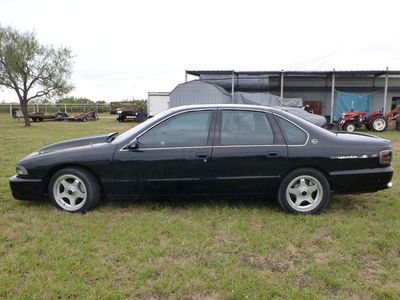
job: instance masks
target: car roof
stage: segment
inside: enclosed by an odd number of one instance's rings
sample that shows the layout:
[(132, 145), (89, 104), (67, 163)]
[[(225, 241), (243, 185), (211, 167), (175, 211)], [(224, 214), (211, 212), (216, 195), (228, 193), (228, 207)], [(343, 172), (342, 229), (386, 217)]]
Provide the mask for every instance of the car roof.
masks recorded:
[(261, 105), (233, 104), (198, 104), (196, 105), (187, 105), (175, 107), (170, 109), (170, 110), (175, 112), (180, 111), (195, 109), (205, 109), (209, 108), (212, 109), (223, 108), (227, 109), (231, 108), (236, 109), (257, 110), (274, 111), (278, 112), (283, 110), (277, 108), (269, 107)]

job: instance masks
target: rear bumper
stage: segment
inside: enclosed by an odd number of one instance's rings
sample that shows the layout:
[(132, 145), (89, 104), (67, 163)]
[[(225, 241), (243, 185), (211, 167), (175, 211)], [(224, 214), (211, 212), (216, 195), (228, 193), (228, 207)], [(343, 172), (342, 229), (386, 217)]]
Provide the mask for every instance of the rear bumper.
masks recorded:
[(332, 180), (333, 188), (332, 186), (334, 192), (340, 194), (362, 193), (365, 192), (375, 192), (381, 190), (386, 189), (391, 187), (391, 180), (393, 176), (393, 169), (390, 165), (389, 167), (383, 168), (369, 169), (355, 170), (339, 171), (331, 172), (330, 175)]
[(20, 178), (16, 176), (12, 176), (9, 180), (10, 187), (14, 198), (20, 200), (43, 200), (42, 179), (34, 179)]

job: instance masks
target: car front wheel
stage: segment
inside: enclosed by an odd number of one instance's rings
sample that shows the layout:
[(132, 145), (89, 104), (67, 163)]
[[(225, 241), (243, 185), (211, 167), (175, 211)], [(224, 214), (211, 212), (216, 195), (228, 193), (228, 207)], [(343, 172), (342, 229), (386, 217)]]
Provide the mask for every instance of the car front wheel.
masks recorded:
[(281, 183), (278, 192), (278, 202), (283, 209), (287, 212), (303, 214), (317, 214), (326, 206), (330, 199), (330, 189), (328, 181), (322, 173), (314, 169), (302, 168), (293, 171), (286, 176)]
[(101, 193), (100, 185), (97, 179), (93, 174), (86, 170), (78, 168), (67, 168), (60, 170), (54, 174), (50, 181), (49, 188), (49, 194), (52, 201), (55, 206), (63, 210), (70, 212), (85, 212), (93, 208), (98, 205), (100, 199)]

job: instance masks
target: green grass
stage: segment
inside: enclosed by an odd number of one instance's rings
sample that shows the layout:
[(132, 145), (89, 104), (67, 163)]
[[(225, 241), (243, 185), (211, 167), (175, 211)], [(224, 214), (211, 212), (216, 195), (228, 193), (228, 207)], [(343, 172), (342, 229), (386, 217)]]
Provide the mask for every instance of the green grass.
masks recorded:
[[(26, 128), (3, 113), (0, 117), (1, 158), (0, 173), (0, 298), (141, 298), (230, 299), (293, 298), (308, 299), (331, 298), (400, 298), (400, 225), (399, 176), (395, 173), (393, 189), (371, 194), (333, 197), (325, 212), (317, 216), (296, 216), (283, 213), (273, 201), (248, 200), (214, 201), (205, 200), (187, 201), (141, 201), (107, 202), (94, 211), (84, 214), (72, 214), (61, 212), (46, 202), (22, 202), (13, 200), (8, 187), (8, 177), (13, 175), (16, 161), (43, 145), (57, 141), (91, 134), (127, 130), (133, 123), (119, 124), (112, 119), (101, 119), (95, 122), (78, 123), (54, 122), (35, 123), (31, 128)], [(391, 139), (395, 147), (394, 168), (398, 170), (400, 162), (400, 132), (384, 132), (381, 136)]]

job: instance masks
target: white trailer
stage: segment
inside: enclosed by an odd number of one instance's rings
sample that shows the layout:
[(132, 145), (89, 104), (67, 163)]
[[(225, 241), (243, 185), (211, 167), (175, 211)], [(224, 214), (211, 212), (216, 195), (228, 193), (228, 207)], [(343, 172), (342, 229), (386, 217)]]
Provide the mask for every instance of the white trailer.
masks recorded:
[(148, 92), (147, 108), (147, 112), (149, 117), (152, 117), (161, 112), (166, 110), (170, 108), (170, 103), (169, 92)]

